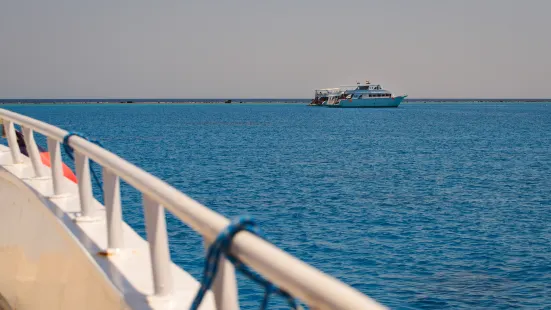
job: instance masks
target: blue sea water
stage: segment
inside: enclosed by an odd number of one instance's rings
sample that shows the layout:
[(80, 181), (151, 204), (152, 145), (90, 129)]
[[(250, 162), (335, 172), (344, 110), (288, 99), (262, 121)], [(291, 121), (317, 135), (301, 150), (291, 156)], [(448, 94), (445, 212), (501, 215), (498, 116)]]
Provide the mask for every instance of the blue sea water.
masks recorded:
[[(187, 105), (24, 105), (3, 107), (98, 139), (111, 151), (161, 178), (200, 202), (226, 216), (253, 215), (271, 242), (394, 309), (463, 309), (551, 308), (551, 103), (426, 104), (408, 103), (396, 109), (326, 109), (293, 104)], [(172, 259), (196, 277), (200, 278), (204, 256), (201, 239), (169, 214), (168, 219)], [(144, 237), (144, 231), (139, 193), (127, 186), (123, 188), (124, 219)], [(245, 279), (240, 285), (242, 307), (256, 309), (263, 293)], [(273, 308), (281, 308), (284, 303), (274, 297)]]

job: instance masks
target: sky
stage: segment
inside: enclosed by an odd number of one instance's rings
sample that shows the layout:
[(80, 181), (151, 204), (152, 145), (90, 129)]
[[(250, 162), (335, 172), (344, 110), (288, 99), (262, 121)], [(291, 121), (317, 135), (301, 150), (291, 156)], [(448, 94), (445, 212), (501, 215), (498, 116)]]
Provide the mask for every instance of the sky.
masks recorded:
[(551, 98), (551, 17), (551, 0), (363, 0), (359, 1), (291, 0), (254, 1), (134, 0), (0, 0), (0, 98), (312, 98), (315, 89), (348, 85), (367, 80), (381, 85), (395, 94), (408, 94), (410, 98)]

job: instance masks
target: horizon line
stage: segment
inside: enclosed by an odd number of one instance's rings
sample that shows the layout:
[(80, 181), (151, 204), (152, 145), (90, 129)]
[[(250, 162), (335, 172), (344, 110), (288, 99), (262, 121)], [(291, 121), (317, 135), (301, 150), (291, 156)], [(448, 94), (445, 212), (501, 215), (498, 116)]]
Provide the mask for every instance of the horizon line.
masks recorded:
[[(98, 97), (81, 97), (73, 98), (69, 97), (61, 98), (49, 98), (0, 98), (0, 101), (19, 100), (96, 100), (310, 100), (313, 98), (295, 97), (297, 98), (289, 97), (254, 97), (250, 98), (228, 97), (214, 97), (210, 98), (206, 97), (202, 98), (186, 98), (182, 97), (180, 98), (174, 97), (175, 98), (164, 97), (166, 98), (146, 97), (141, 98), (135, 97), (104, 97), (106, 98)], [(515, 97), (442, 97), (409, 97), (404, 100), (551, 100), (551, 98), (540, 97), (542, 98), (531, 97), (529, 98)]]

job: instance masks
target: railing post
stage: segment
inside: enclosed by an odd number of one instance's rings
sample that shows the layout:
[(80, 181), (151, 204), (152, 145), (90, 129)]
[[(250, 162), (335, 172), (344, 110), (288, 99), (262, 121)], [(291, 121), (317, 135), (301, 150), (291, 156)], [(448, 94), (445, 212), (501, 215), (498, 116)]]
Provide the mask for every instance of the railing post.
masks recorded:
[(23, 135), (24, 133), (24, 138), (28, 153), (32, 163), (33, 168), (35, 175), (35, 177), (40, 178), (44, 178), (45, 174), (37, 145), (34, 138), (33, 130), (30, 128), (22, 127)]
[(79, 192), (81, 212), (81, 220), (93, 219), (94, 213), (92, 204), (93, 200), (93, 196), (91, 180), (90, 171), (90, 165), (88, 157), (76, 151), (74, 152), (75, 160), (75, 165)]
[(63, 186), (63, 177), (64, 179), (60, 147), (60, 143), (56, 140), (52, 138), (48, 137), (47, 140), (48, 150), (50, 157), (51, 172), (52, 176), (53, 185), (54, 197), (60, 197), (64, 195)]
[[(238, 290), (235, 272), (235, 269), (232, 263), (227, 260), (223, 255), (218, 263), (218, 271), (211, 289), (214, 295), (216, 307), (219, 310), (239, 310)], [(204, 239), (205, 248), (207, 252), (210, 244), (206, 239)]]
[(149, 242), (151, 262), (154, 285), (154, 292), (156, 296), (166, 296), (172, 294), (172, 279), (170, 275), (170, 255), (169, 251), (164, 208), (158, 203), (143, 194), (143, 203), (147, 237), (147, 241)]
[(103, 180), (104, 202), (106, 210), (107, 231), (108, 243), (107, 254), (113, 254), (119, 249), (123, 247), (122, 226), (122, 214), (120, 194), (120, 181), (119, 176), (115, 174), (105, 167), (103, 169)]
[(12, 160), (13, 164), (23, 163), (22, 162), (21, 155), (18, 143), (17, 142), (17, 138), (13, 122), (10, 120), (4, 120), (4, 127), (6, 132), (8, 143), (12, 156)]

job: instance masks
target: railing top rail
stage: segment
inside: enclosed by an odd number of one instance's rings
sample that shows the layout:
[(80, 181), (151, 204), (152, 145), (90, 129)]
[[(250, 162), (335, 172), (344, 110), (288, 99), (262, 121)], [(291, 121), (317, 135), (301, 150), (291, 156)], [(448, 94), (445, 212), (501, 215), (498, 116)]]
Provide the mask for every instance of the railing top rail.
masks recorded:
[[(283, 251), (266, 241), (248, 232), (241, 232), (234, 238), (231, 251), (235, 256), (273, 282), (316, 309), (384, 309), (386, 308), (365, 295), (332, 277), (325, 274)], [(102, 166), (116, 174), (151, 199), (156, 201), (197, 232), (210, 242), (230, 223), (228, 219), (199, 203), (163, 181), (99, 146), (77, 136), (72, 136), (69, 142), (70, 146), (77, 152), (87, 156)], [(9, 120), (61, 142), (68, 132), (54, 126), (26, 116), (0, 108), (0, 118)]]

